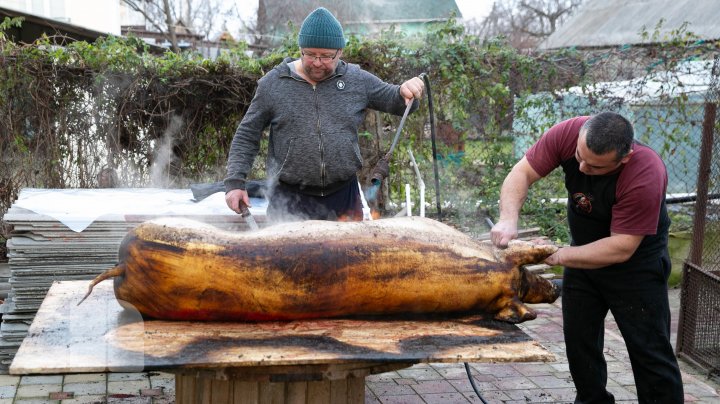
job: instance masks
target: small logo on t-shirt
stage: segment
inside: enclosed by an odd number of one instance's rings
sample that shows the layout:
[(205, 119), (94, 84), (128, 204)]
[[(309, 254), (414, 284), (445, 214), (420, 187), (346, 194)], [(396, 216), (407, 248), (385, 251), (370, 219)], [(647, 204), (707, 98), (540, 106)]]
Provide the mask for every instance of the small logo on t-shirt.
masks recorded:
[(572, 198), (575, 204), (575, 208), (580, 211), (589, 214), (592, 210), (592, 196), (588, 196), (581, 192), (572, 194)]
[(340, 90), (344, 90), (345, 86), (345, 85), (344, 81), (340, 80), (339, 79), (336, 83), (337, 88)]

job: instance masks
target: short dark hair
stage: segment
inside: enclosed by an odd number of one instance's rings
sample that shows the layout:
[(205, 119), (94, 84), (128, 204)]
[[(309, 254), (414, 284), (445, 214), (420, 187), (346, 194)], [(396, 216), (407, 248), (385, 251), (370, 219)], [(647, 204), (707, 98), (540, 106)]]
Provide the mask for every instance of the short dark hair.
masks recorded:
[(587, 121), (583, 125), (581, 129), (585, 130), (587, 148), (595, 154), (600, 155), (606, 154), (614, 150), (617, 154), (617, 161), (626, 156), (630, 152), (634, 139), (634, 133), (632, 124), (624, 117), (614, 112), (602, 112), (593, 116)]

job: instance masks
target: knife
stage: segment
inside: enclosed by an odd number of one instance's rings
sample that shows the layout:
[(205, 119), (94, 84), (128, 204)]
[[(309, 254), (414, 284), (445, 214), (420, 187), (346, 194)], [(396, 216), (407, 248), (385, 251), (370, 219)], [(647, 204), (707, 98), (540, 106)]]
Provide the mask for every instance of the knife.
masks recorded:
[(256, 222), (254, 218), (251, 214), (248, 207), (243, 200), (239, 201), (240, 214), (252, 231), (259, 230), (259, 227)]

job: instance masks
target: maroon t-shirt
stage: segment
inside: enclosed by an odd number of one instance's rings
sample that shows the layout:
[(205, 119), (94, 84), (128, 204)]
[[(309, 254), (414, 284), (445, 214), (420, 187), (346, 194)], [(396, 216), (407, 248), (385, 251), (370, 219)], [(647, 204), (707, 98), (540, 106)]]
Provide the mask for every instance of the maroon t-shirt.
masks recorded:
[[(664, 163), (655, 151), (637, 142), (632, 145), (633, 153), (629, 161), (618, 169), (620, 170), (607, 175), (617, 175), (614, 194), (614, 199), (611, 203), (610, 222), (609, 228), (613, 233), (635, 235), (652, 235), (657, 234), (660, 214), (667, 186), (667, 173)], [(566, 169), (566, 183), (570, 199), (569, 203), (573, 203), (574, 196), (579, 194), (567, 184), (567, 168), (565, 163), (574, 163), (580, 127), (591, 117), (583, 116), (564, 121), (552, 127), (542, 136), (540, 140), (527, 151), (526, 158), (533, 169), (541, 176), (545, 176), (561, 165)], [(576, 197), (576, 202), (588, 202)]]

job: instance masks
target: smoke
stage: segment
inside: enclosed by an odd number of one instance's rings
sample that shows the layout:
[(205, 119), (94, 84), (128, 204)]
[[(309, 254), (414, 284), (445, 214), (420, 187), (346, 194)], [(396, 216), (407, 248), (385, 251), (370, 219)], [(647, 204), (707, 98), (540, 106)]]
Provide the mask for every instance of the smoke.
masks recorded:
[(366, 191), (365, 196), (368, 202), (373, 203), (374, 203), (378, 195), (378, 194), (380, 187), (380, 182), (376, 183), (373, 183)]
[(163, 134), (162, 138), (157, 141), (153, 152), (153, 162), (150, 168), (150, 186), (158, 188), (170, 188), (173, 182), (169, 169), (175, 158), (173, 151), (175, 136), (180, 129), (183, 122), (182, 118), (175, 114), (171, 119), (168, 126)]

